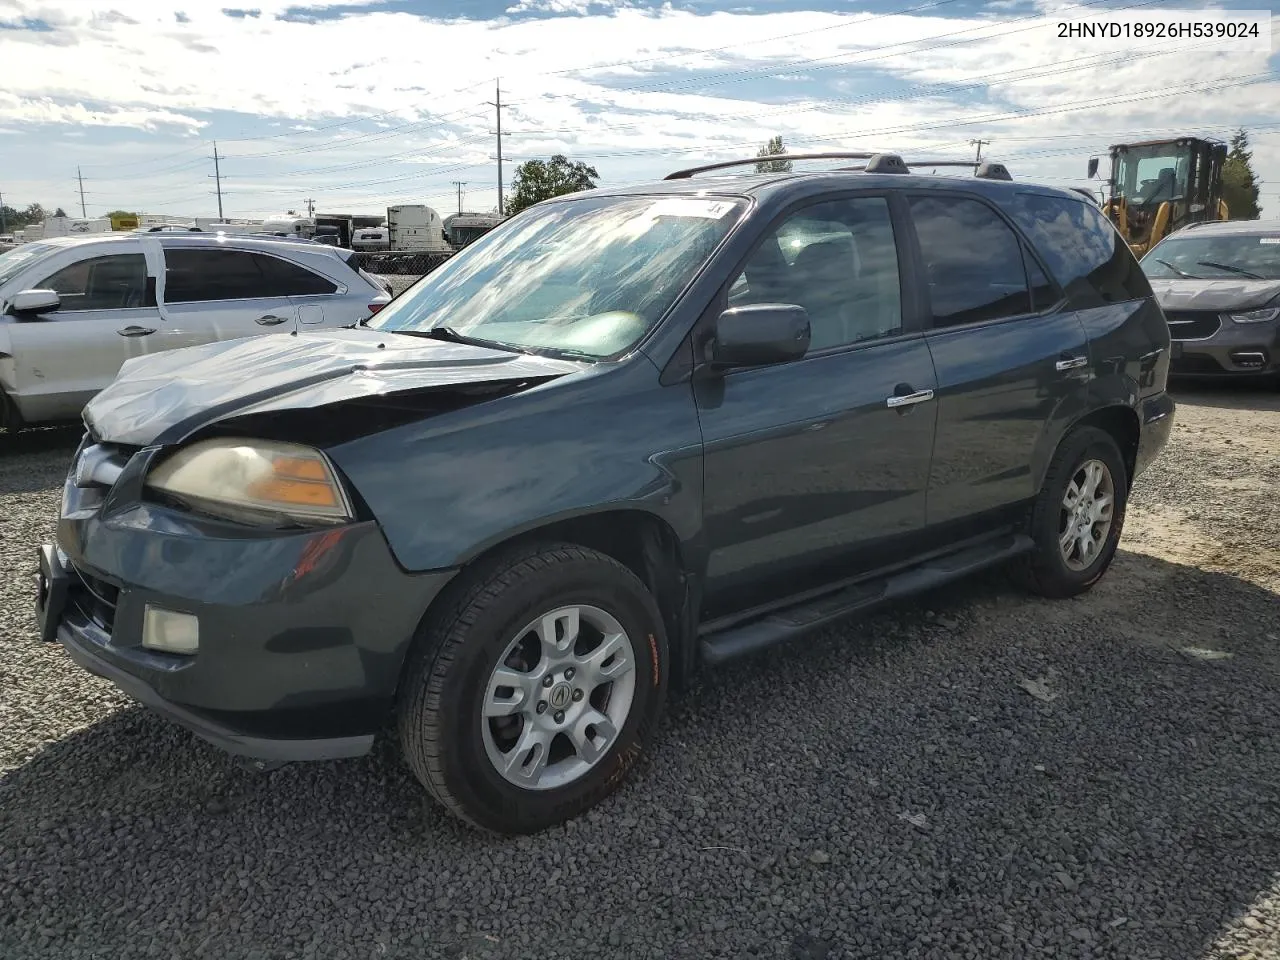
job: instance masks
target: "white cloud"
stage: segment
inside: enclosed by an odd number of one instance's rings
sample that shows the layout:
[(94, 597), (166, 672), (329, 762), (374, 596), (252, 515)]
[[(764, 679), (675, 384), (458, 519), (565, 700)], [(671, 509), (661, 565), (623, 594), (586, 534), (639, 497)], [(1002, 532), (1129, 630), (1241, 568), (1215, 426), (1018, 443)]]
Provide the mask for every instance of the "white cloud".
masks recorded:
[[(503, 77), (505, 152), (513, 160), (560, 151), (589, 160), (611, 182), (648, 178), (682, 164), (744, 153), (776, 132), (795, 146), (967, 151), (971, 136), (996, 141), (988, 151), (1040, 176), (1077, 176), (1087, 154), (1134, 131), (1229, 133), (1237, 124), (1280, 115), (1280, 83), (1165, 96), (1169, 90), (1223, 83), (1267, 70), (1267, 54), (1190, 49), (1164, 56), (1147, 44), (1126, 52), (1057, 39), (1050, 19), (1027, 21), (1025, 12), (986, 18), (797, 11), (761, 14), (636, 9), (621, 0), (519, 0), (509, 11), (576, 14), (486, 21), (429, 19), (403, 11), (356, 10), (313, 22), (279, 20), (299, 0), (180, 0), (186, 23), (150, 0), (0, 0), (0, 16), (45, 20), (52, 32), (6, 31), (6, 81), (0, 99), (0, 122), (37, 132), (42, 124), (136, 128), (156, 135), (100, 150), (98, 180), (115, 203), (144, 181), (112, 163), (166, 170), (160, 159), (208, 133), (213, 110), (244, 114), (244, 134), (228, 133), (222, 143), (239, 205), (278, 205), (275, 194), (315, 190), (353, 202), (452, 196), (451, 179), (467, 180), (478, 204), (493, 204), (492, 76)], [(157, 178), (167, 196), (206, 195), (205, 171), (175, 158), (176, 171)], [(1260, 149), (1255, 156), (1263, 179), (1280, 180), (1280, 160)], [(221, 9), (229, 4), (262, 10), (257, 18), (228, 18)], [(272, 123), (273, 139), (233, 142)], [(340, 0), (301, 0), (304, 7), (336, 6)], [(21, 172), (38, 183), (41, 170)]]

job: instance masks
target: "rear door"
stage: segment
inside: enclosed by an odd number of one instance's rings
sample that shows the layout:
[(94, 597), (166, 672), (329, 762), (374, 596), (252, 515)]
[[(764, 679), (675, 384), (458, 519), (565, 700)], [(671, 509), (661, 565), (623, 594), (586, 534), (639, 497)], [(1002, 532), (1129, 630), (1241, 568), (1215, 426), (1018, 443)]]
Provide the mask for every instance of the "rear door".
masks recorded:
[(187, 247), (168, 245), (164, 249), (165, 277), (162, 294), (167, 349), (273, 333), (293, 333), (298, 327), (298, 309), (274, 274), (263, 267), (266, 258), (247, 250), (204, 245)]
[(802, 360), (694, 380), (704, 444), (704, 524), (709, 552), (706, 587), (707, 616), (715, 617), (759, 605), (900, 559), (925, 523), (925, 496), (936, 413), (934, 371), (922, 331), (911, 324), (918, 311), (904, 305), (899, 249), (907, 249), (894, 229), (887, 196), (861, 195), (805, 205), (779, 220), (731, 279), (712, 313), (727, 305), (777, 302), (803, 305), (809, 313), (812, 345)]
[(10, 337), (15, 361), (16, 399), (24, 416), (31, 421), (77, 417), (87, 400), (113, 380), (125, 359), (150, 351), (162, 324), (155, 302), (155, 283), (149, 279), (145, 254), (137, 241), (113, 241), (109, 244), (76, 246), (49, 260), (25, 287), (57, 290), (62, 301), (59, 309), (31, 319), (11, 318)]
[(981, 534), (1036, 493), (1036, 465), (1049, 438), (1057, 435), (1060, 423), (1084, 409), (1090, 373), (1088, 343), (1083, 326), (1030, 248), (995, 206), (972, 194), (918, 193), (907, 197), (923, 277), (927, 280), (932, 327), (927, 340), (938, 378), (938, 422), (928, 489), (928, 524), (945, 539)]

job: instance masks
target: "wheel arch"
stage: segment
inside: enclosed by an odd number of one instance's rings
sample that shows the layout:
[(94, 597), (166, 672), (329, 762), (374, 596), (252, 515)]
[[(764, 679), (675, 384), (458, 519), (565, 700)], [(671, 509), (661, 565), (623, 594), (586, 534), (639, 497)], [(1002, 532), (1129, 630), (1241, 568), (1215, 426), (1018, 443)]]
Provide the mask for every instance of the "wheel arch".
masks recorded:
[(593, 549), (614, 559), (634, 573), (652, 594), (661, 613), (668, 640), (673, 684), (684, 685), (694, 669), (695, 641), (700, 579), (693, 575), (687, 563), (688, 551), (666, 519), (650, 511), (635, 507), (610, 509), (551, 520), (491, 543), (467, 559), (447, 587), (428, 605), (418, 628), (453, 603), (460, 592), (512, 553), (540, 544), (569, 543)]
[(1076, 420), (1064, 436), (1083, 426), (1095, 427), (1109, 434), (1117, 442), (1126, 470), (1126, 485), (1131, 484), (1134, 476), (1141, 434), (1140, 416), (1132, 407), (1122, 404), (1113, 404), (1092, 411)]

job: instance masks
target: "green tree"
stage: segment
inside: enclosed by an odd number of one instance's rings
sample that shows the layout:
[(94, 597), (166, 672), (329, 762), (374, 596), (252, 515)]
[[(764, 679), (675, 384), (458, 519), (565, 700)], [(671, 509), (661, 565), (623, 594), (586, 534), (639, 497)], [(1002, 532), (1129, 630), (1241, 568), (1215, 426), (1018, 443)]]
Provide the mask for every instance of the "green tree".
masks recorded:
[[(765, 160), (756, 163), (756, 173), (792, 173), (793, 165), (791, 160)], [(786, 151), (781, 135), (774, 135), (757, 153), (757, 157), (773, 157), (785, 155)]]
[(68, 216), (64, 209), (58, 206), (52, 216), (56, 218), (64, 218)]
[(1261, 211), (1259, 204), (1260, 185), (1251, 166), (1252, 153), (1249, 149), (1248, 133), (1242, 128), (1230, 139), (1230, 148), (1223, 169), (1223, 198), (1227, 204), (1230, 220), (1250, 220), (1259, 218)]
[(599, 175), (595, 168), (580, 162), (571, 162), (565, 156), (556, 154), (547, 161), (530, 160), (518, 166), (512, 185), (512, 192), (505, 200), (505, 214), (514, 215), (534, 204), (547, 199), (594, 188)]
[(31, 224), (43, 222), (47, 218), (47, 214), (41, 204), (37, 203), (32, 203), (21, 213), (25, 224)]
[(137, 216), (137, 212), (122, 210), (114, 210), (102, 215), (106, 218), (121, 217), (132, 217)]

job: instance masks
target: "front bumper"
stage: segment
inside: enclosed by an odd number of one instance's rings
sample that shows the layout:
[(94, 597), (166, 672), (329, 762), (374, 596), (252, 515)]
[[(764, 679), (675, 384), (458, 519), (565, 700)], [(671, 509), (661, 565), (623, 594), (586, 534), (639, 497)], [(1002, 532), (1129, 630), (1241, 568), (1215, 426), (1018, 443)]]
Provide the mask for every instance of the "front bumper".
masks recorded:
[(1169, 376), (1192, 378), (1270, 376), (1280, 373), (1280, 328), (1273, 322), (1261, 324), (1235, 324), (1224, 321), (1219, 331), (1206, 339), (1197, 340), (1171, 341)]
[[(323, 530), (271, 534), (198, 519), (155, 505), (137, 504), (114, 516), (62, 517), (57, 544), (40, 547), (36, 611), (42, 639), (61, 643), (76, 663), (116, 684), (126, 694), (230, 753), (267, 761), (319, 760), (366, 753), (391, 713), (400, 671), (421, 617), (453, 572), (407, 574), (396, 565), (379, 529), (371, 521)], [(143, 613), (148, 604), (199, 617), (200, 650), (189, 656), (154, 651), (141, 645)]]

